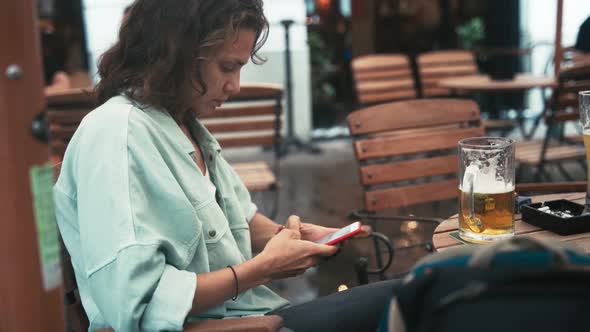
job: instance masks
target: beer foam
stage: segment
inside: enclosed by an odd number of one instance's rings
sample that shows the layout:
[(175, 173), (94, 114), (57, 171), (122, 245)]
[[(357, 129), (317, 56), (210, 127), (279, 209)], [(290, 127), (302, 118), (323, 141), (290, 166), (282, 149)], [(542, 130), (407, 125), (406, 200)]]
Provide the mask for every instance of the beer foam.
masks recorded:
[(460, 185), (460, 189), (465, 192), (469, 191), (470, 187), (471, 178), (473, 178), (474, 186), (473, 191), (479, 193), (496, 194), (509, 192), (514, 190), (515, 188), (513, 184), (508, 184), (501, 180), (496, 179), (495, 167), (486, 167), (481, 169), (476, 165), (471, 165), (466, 168), (462, 181)]

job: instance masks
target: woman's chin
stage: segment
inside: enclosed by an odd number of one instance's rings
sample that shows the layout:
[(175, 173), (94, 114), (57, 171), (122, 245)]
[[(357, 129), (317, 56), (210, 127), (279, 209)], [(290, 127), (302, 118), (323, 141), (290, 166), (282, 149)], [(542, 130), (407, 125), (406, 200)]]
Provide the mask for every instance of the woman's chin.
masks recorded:
[(214, 113), (217, 108), (216, 106), (212, 105), (201, 105), (198, 109), (197, 107), (197, 111), (195, 112), (198, 117), (201, 117), (208, 116)]

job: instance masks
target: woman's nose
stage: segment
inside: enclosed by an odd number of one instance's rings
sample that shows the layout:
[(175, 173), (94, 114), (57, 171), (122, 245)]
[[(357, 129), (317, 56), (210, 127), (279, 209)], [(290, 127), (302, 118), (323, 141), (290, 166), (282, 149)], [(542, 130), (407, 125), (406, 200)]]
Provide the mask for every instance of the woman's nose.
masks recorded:
[(236, 94), (240, 92), (240, 79), (239, 75), (235, 75), (233, 79), (229, 80), (225, 85), (225, 92), (229, 94)]

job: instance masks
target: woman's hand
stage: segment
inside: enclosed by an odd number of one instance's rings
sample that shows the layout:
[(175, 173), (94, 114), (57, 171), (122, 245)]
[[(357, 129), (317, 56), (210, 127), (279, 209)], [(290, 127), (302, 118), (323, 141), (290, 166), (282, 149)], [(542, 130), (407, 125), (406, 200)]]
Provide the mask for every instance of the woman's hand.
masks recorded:
[(299, 230), (301, 235), (301, 239), (314, 242), (319, 240), (329, 235), (338, 230), (337, 228), (325, 227), (313, 224), (307, 223), (302, 223)]
[(302, 233), (300, 232), (302, 225), (297, 216), (290, 216), (284, 229), (275, 236), (271, 238), (257, 258), (265, 261), (264, 266), (268, 274), (271, 279), (276, 279), (295, 276), (300, 274), (317, 263), (317, 259), (321, 256), (330, 256), (334, 254), (338, 248), (333, 246), (318, 244), (302, 239)]

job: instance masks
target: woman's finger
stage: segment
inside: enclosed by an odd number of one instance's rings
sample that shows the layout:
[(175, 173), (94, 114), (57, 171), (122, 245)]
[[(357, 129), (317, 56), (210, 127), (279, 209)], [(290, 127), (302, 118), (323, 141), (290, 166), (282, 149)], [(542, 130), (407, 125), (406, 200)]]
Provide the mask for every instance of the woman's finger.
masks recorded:
[(292, 216), (289, 216), (285, 226), (285, 228), (291, 230), (297, 234), (298, 234), (297, 238), (300, 239), (301, 237), (300, 232), (301, 222), (299, 217), (295, 215), (290, 215)]

